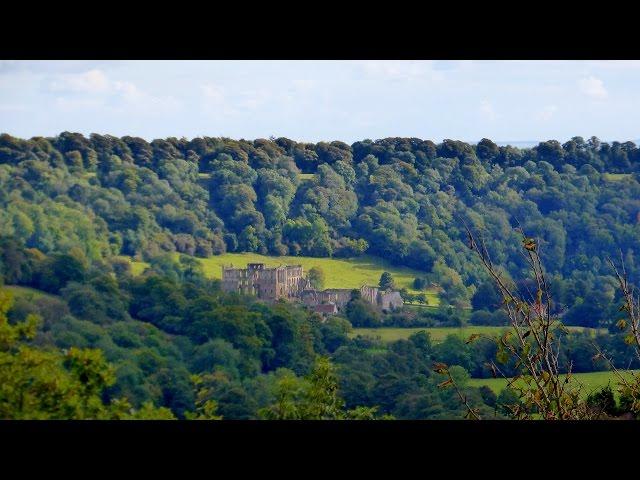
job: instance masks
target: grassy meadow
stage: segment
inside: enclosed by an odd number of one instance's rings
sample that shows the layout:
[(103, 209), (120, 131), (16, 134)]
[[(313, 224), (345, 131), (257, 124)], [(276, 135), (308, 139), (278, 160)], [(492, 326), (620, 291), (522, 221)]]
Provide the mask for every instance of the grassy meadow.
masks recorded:
[(628, 178), (632, 176), (632, 174), (624, 173), (604, 173), (603, 176), (605, 180), (614, 182), (622, 180)]
[[(301, 264), (306, 272), (314, 266), (320, 267), (324, 271), (326, 279), (325, 288), (360, 288), (363, 284), (370, 285), (377, 285), (381, 275), (384, 271), (390, 272), (395, 282), (397, 288), (406, 288), (413, 293), (417, 293), (412, 287), (413, 281), (416, 276), (425, 276), (424, 272), (404, 267), (396, 266), (378, 257), (370, 256), (363, 256), (349, 259), (327, 258), (318, 258), (298, 256), (283, 256), (279, 257), (267, 256), (251, 253), (228, 253), (208, 258), (197, 258), (202, 264), (207, 277), (217, 279), (221, 278), (223, 265), (245, 268), (247, 263), (264, 263), (268, 266), (289, 265)], [(148, 265), (144, 262), (131, 261), (133, 275), (141, 274)], [(438, 306), (439, 300), (436, 291), (426, 291), (429, 306)]]
[[(617, 395), (615, 386), (618, 382), (618, 378), (614, 372), (610, 371), (579, 373), (574, 374), (575, 380), (579, 382), (582, 386), (582, 393), (585, 397), (591, 393), (605, 387), (610, 381), (613, 392)], [(507, 384), (508, 380), (503, 378), (495, 378), (479, 379), (475, 378), (469, 380), (468, 386), (479, 387), (485, 385), (490, 387), (498, 395)], [(633, 370), (631, 371), (623, 371), (623, 375), (630, 378), (633, 373), (638, 374), (640, 370)]]
[[(412, 327), (408, 328), (396, 327), (366, 328), (354, 328), (350, 335), (353, 339), (356, 335), (379, 337), (383, 342), (387, 343), (403, 339), (407, 339), (413, 334), (419, 331), (428, 331), (433, 342), (441, 342), (449, 335), (457, 335), (466, 340), (473, 334), (485, 335), (492, 337), (496, 337), (510, 327), (500, 326), (467, 326), (463, 327)], [(581, 331), (588, 330), (595, 334), (596, 329), (588, 329), (584, 327), (570, 327), (566, 327), (571, 331)]]

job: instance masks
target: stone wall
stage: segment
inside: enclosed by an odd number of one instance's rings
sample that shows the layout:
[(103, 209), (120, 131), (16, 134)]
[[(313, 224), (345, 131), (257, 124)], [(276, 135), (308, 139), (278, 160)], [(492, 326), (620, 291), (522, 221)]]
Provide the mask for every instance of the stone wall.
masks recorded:
[(249, 264), (245, 269), (222, 266), (222, 289), (226, 292), (233, 292), (254, 295), (263, 300), (274, 300), (282, 298), (294, 298), (299, 296), (301, 290), (306, 284), (303, 274), (303, 267), (299, 265), (293, 266), (284, 266), (267, 268), (264, 264)]
[[(309, 280), (304, 278), (303, 266), (298, 265), (266, 268), (264, 264), (248, 264), (245, 269), (222, 266), (222, 289), (226, 292), (234, 292), (257, 296), (258, 298), (271, 301), (283, 298), (288, 299), (299, 299), (306, 305), (313, 308), (319, 305), (334, 305), (337, 310), (342, 310), (351, 299), (353, 289), (328, 289), (320, 291), (311, 288)], [(361, 297), (368, 302), (384, 310), (390, 310), (403, 307), (403, 301), (398, 291), (380, 291), (378, 287), (363, 285), (360, 289)], [(330, 308), (327, 308), (325, 313), (329, 313)]]
[(399, 292), (395, 291), (391, 291), (387, 292), (380, 292), (378, 298), (378, 305), (384, 310), (390, 310), (402, 307), (404, 302)]

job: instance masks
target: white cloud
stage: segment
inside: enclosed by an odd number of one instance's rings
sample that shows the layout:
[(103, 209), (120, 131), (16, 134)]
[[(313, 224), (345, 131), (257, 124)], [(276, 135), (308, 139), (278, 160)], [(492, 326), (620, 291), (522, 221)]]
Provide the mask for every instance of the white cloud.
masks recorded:
[(62, 74), (56, 76), (48, 82), (47, 88), (50, 92), (73, 93), (87, 93), (91, 94), (107, 92), (111, 85), (109, 80), (105, 74), (99, 69), (93, 69), (83, 73), (75, 74)]
[(276, 95), (274, 92), (267, 88), (260, 87), (252, 89), (246, 89), (240, 90), (234, 89), (231, 91), (216, 84), (212, 83), (207, 83), (200, 86), (204, 101), (203, 106), (204, 110), (210, 113), (229, 115), (237, 115), (247, 111), (257, 111), (267, 106), (275, 100), (283, 101), (290, 100), (291, 94), (284, 91)]
[(23, 105), (13, 105), (9, 104), (5, 105), (4, 104), (0, 104), (0, 112), (7, 113), (26, 112), (28, 109)]
[(305, 79), (295, 79), (291, 82), (293, 90), (299, 91), (306, 92), (310, 91), (317, 86), (317, 82), (311, 79)]
[(224, 103), (225, 99), (225, 94), (223, 89), (219, 86), (215, 84), (211, 83), (207, 83), (201, 86), (201, 90), (206, 100), (207, 101), (214, 104), (219, 104)]
[(604, 86), (603, 81), (593, 76), (589, 76), (579, 80), (579, 87), (581, 92), (586, 95), (592, 98), (600, 100), (608, 98), (608, 93)]
[(229, 117), (238, 115), (238, 110), (232, 107), (227, 90), (219, 85), (210, 82), (201, 85), (200, 88), (202, 95), (202, 101), (200, 105), (203, 112), (208, 115), (223, 116)]
[(484, 136), (515, 141), (543, 138), (570, 138), (577, 131), (605, 138), (638, 138), (633, 126), (640, 124), (640, 90), (640, 62), (596, 61), (282, 61), (179, 61), (119, 61), (0, 61), (0, 130), (28, 136), (54, 132), (58, 129), (148, 133), (152, 135), (218, 133), (237, 137), (266, 136), (274, 132), (297, 139), (326, 140), (338, 137), (352, 141), (391, 135), (442, 138), (480, 138)]
[(444, 79), (444, 70), (441, 65), (436, 65), (431, 61), (358, 61), (355, 63), (362, 68), (366, 75), (390, 80), (403, 81), (409, 81), (424, 80), (439, 81)]
[(142, 90), (132, 82), (110, 79), (101, 69), (93, 69), (80, 73), (68, 73), (55, 75), (45, 80), (45, 91), (56, 95), (54, 103), (57, 107), (66, 111), (95, 108), (103, 108), (121, 112), (127, 111), (128, 107), (134, 107), (136, 113), (159, 113), (176, 110), (181, 107), (181, 102), (173, 96), (155, 96)]
[(113, 91), (115, 95), (116, 103), (125, 104), (125, 109), (128, 104), (148, 113), (155, 113), (172, 112), (180, 108), (183, 104), (178, 99), (171, 95), (165, 96), (155, 96), (139, 89), (135, 84), (125, 81), (117, 81), (113, 83)]
[(437, 60), (430, 63), (434, 70), (463, 71), (467, 71), (473, 68), (478, 62), (473, 60)]
[(251, 110), (257, 109), (263, 106), (273, 98), (272, 93), (268, 89), (262, 88), (256, 89), (250, 89), (244, 91), (240, 93), (242, 100), (238, 103), (242, 107)]
[(555, 114), (558, 110), (558, 107), (554, 105), (548, 105), (537, 112), (535, 116), (537, 120), (545, 122), (551, 120)]
[(114, 91), (121, 93), (125, 97), (133, 100), (138, 99), (144, 96), (144, 95), (133, 83), (124, 81), (117, 81), (112, 83)]
[(122, 64), (122, 61), (106, 60), (6, 60), (0, 60), (0, 74), (30, 73), (31, 74), (47, 74), (78, 73), (85, 72), (88, 70), (100, 68), (107, 69), (116, 67)]
[(101, 108), (105, 103), (99, 99), (94, 98), (76, 97), (66, 97), (60, 96), (55, 98), (54, 103), (55, 107), (61, 111), (67, 112), (71, 112), (79, 110), (94, 109)]
[(491, 102), (487, 100), (483, 100), (480, 105), (480, 112), (484, 118), (490, 121), (495, 121), (498, 116)]
[(594, 68), (598, 68), (607, 70), (630, 71), (635, 71), (640, 70), (640, 61), (636, 60), (595, 60), (591, 61), (587, 61), (586, 63), (589, 67)]

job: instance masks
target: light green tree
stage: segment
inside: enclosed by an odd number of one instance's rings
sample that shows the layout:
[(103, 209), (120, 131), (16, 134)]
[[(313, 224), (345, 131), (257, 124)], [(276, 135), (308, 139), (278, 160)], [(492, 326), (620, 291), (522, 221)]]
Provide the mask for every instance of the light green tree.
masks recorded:
[(40, 321), (38, 316), (31, 314), (22, 322), (10, 325), (7, 315), (13, 304), (12, 293), (0, 289), (0, 419), (176, 419), (167, 408), (156, 408), (150, 403), (143, 405), (141, 409), (133, 409), (126, 399), (119, 399), (105, 405), (101, 397), (103, 390), (115, 382), (115, 371), (105, 360), (102, 351), (95, 349), (80, 349), (73, 347), (65, 351), (35, 348), (28, 343), (36, 334)]
[[(318, 357), (310, 374), (302, 379), (296, 377), (292, 374), (284, 375), (277, 383), (276, 403), (260, 410), (259, 415), (265, 419), (292, 420), (344, 420), (348, 419), (359, 420), (373, 420), (378, 407), (368, 407), (360, 406), (350, 410), (345, 409), (344, 401), (339, 394), (338, 378), (333, 364), (325, 357)], [(390, 416), (384, 416), (380, 419), (390, 419)]]
[(323, 290), (325, 285), (325, 274), (322, 268), (318, 266), (315, 266), (310, 269), (308, 274), (308, 278), (313, 288), (319, 290)]
[(212, 393), (211, 388), (208, 384), (204, 375), (192, 375), (191, 380), (197, 389), (196, 400), (196, 410), (193, 412), (186, 412), (184, 417), (188, 420), (221, 420), (222, 416), (217, 413), (218, 406), (216, 401), (210, 398)]

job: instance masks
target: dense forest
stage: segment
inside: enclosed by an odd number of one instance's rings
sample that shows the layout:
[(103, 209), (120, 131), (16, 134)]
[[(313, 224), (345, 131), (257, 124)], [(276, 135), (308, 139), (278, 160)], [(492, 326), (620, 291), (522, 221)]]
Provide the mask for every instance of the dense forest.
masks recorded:
[[(487, 338), (470, 343), (453, 334), (441, 342), (432, 342), (429, 334), (422, 331), (387, 345), (366, 337), (349, 338), (351, 309), (357, 310), (358, 299), (350, 303), (346, 318), (337, 315), (326, 320), (298, 305), (282, 301), (270, 306), (251, 297), (221, 293), (218, 281), (206, 280), (199, 263), (184, 255), (178, 262), (165, 255), (151, 259), (152, 266), (142, 275), (132, 276), (129, 263), (117, 258), (102, 262), (89, 262), (77, 252), (47, 256), (10, 240), (2, 241), (2, 258), (15, 269), (21, 283), (36, 289), (14, 288), (8, 295), (0, 288), (0, 370), (0, 417), (33, 418), (44, 414), (37, 407), (69, 392), (53, 392), (50, 365), (21, 360), (17, 371), (5, 369), (11, 351), (20, 359), (25, 350), (49, 354), (82, 349), (105, 356), (90, 369), (96, 375), (110, 365), (112, 379), (108, 382), (101, 379), (92, 395), (107, 405), (124, 400), (144, 418), (172, 417), (189, 418), (209, 403), (212, 415), (228, 419), (281, 418), (334, 418), (338, 416), (280, 414), (304, 407), (319, 361), (329, 359), (330, 376), (339, 388), (335, 394), (344, 415), (368, 414), (363, 418), (381, 418), (386, 415), (402, 419), (463, 418), (465, 411), (454, 392), (437, 388), (446, 378), (432, 371), (433, 362), (446, 362), (470, 399), (485, 413), (502, 418), (501, 404), (514, 400), (508, 389), (498, 396), (487, 388), (467, 387), (469, 377), (492, 377), (488, 364), (497, 356), (496, 343)], [(593, 362), (593, 341), (613, 355), (619, 368), (639, 367), (634, 351), (621, 334), (601, 334), (594, 338), (586, 332), (559, 333), (563, 338), (562, 360), (565, 366), (571, 359), (574, 373), (607, 368), (605, 362)], [(6, 327), (16, 327), (37, 318), (32, 335), (17, 345), (5, 346)], [(28, 386), (46, 394), (46, 401), (36, 397), (31, 408), (18, 408), (18, 391)], [(78, 418), (79, 412), (55, 411), (52, 418)], [(518, 372), (512, 361), (501, 367), (508, 376)], [(106, 418), (119, 418), (120, 410), (105, 412)]]
[[(505, 321), (496, 311), (500, 300), (478, 261), (468, 248), (464, 223), (483, 233), (492, 258), (514, 278), (527, 278), (516, 226), (537, 238), (551, 279), (556, 311), (567, 325), (614, 328), (618, 302), (616, 282), (604, 257), (622, 257), (632, 282), (640, 283), (640, 264), (633, 253), (640, 251), (640, 149), (634, 144), (574, 138), (563, 144), (550, 140), (530, 149), (500, 147), (486, 138), (474, 145), (448, 139), (440, 143), (409, 138), (307, 144), (283, 138), (251, 141), (214, 138), (146, 140), (65, 132), (54, 138), (21, 139), (0, 135), (0, 283), (32, 287), (41, 292), (31, 298), (23, 292), (1, 310), (10, 326), (38, 317), (41, 325), (25, 343), (36, 349), (97, 348), (114, 367), (114, 377), (98, 394), (105, 404), (124, 397), (136, 409), (164, 407), (178, 418), (190, 418), (210, 400), (221, 418), (323, 418), (389, 415), (398, 418), (460, 418), (465, 411), (453, 392), (436, 388), (443, 379), (431, 369), (434, 360), (453, 365), (461, 386), (469, 376), (488, 377), (487, 360), (496, 356), (495, 343), (481, 341), (469, 344), (453, 336), (434, 344), (424, 332), (386, 346), (367, 338), (348, 338), (351, 326), (377, 315), (353, 299), (347, 314), (324, 321), (301, 307), (286, 303), (270, 305), (220, 292), (217, 282), (205, 278), (195, 258), (231, 252), (256, 252), (272, 255), (355, 257), (367, 253), (425, 272), (415, 283), (433, 282), (441, 285), (443, 305), (431, 317), (469, 317), (473, 324), (500, 324)], [(579, 371), (597, 370), (586, 334), (570, 333), (563, 344), (563, 354)], [(637, 368), (637, 361), (619, 334), (600, 334), (595, 341), (613, 353), (618, 366)], [(330, 404), (345, 403), (334, 417), (318, 414), (318, 379), (331, 377), (340, 387)], [(499, 416), (500, 400), (488, 389), (466, 388), (471, 399)], [(133, 276), (124, 255), (152, 264), (143, 275)], [(183, 253), (177, 260), (167, 252)]]
[(526, 267), (519, 251), (515, 224), (540, 239), (541, 250), (550, 272), (559, 309), (569, 310), (565, 322), (594, 326), (605, 319), (602, 307), (613, 299), (614, 281), (603, 257), (623, 255), (632, 282), (640, 278), (635, 252), (640, 250), (640, 149), (631, 142), (610, 144), (577, 137), (563, 144), (551, 140), (531, 149), (500, 147), (485, 138), (476, 145), (450, 140), (438, 144), (413, 138), (390, 138), (373, 142), (300, 144), (284, 138), (251, 141), (210, 138), (154, 140), (151, 144), (140, 138), (93, 135), (89, 138), (66, 132), (54, 138), (17, 139), (7, 135), (0, 136), (0, 229), (26, 246), (45, 253), (66, 252), (78, 247), (92, 261), (120, 254), (146, 260), (169, 250), (204, 257), (227, 252), (257, 252), (274, 255), (355, 256), (367, 252), (423, 271), (444, 288), (446, 300), (457, 306), (468, 306), (484, 279), (482, 270), (466, 247), (462, 221), (482, 230), (491, 241), (491, 256), (517, 279)]
[[(15, 350), (21, 354), (23, 348), (63, 351), (77, 348), (102, 352), (104, 360), (91, 370), (100, 370), (109, 361), (113, 370), (111, 382), (101, 382), (102, 389), (93, 393), (106, 404), (122, 399), (149, 415), (150, 405), (162, 406), (178, 418), (188, 417), (209, 401), (216, 406), (212, 413), (227, 419), (273, 418), (308, 418), (338, 418), (334, 415), (276, 415), (305, 405), (318, 363), (331, 356), (329, 378), (341, 386), (338, 401), (357, 414), (367, 407), (378, 409), (380, 415), (394, 414), (401, 418), (458, 418), (465, 412), (451, 391), (437, 390), (442, 377), (430, 371), (434, 356), (469, 355), (467, 348), (457, 352), (461, 342), (434, 348), (425, 332), (393, 345), (389, 352), (367, 339), (351, 340), (346, 336), (352, 325), (341, 316), (324, 320), (302, 307), (282, 301), (274, 305), (221, 292), (217, 281), (207, 280), (193, 260), (174, 262), (170, 259), (152, 260), (152, 268), (134, 278), (123, 262), (87, 264), (77, 259), (77, 254), (38, 255), (7, 240), (3, 245), (5, 259), (10, 257), (19, 268), (22, 282), (39, 288), (33, 292), (23, 290), (11, 300), (0, 288), (0, 360), (4, 366), (11, 350), (4, 343), (6, 329), (39, 318), (27, 343)], [(41, 411), (18, 408), (18, 391), (32, 381), (34, 365), (44, 370), (37, 371), (37, 392), (46, 392), (47, 403), (59, 393), (51, 389), (48, 367), (37, 364), (14, 362), (21, 367), (20, 374), (0, 368), (0, 416), (30, 418)], [(458, 372), (462, 381), (470, 376), (461, 365)], [(65, 418), (64, 413), (56, 411), (53, 418)], [(39, 393), (31, 403), (42, 404)], [(474, 397), (483, 402), (477, 390)], [(41, 294), (46, 289), (53, 294)]]

